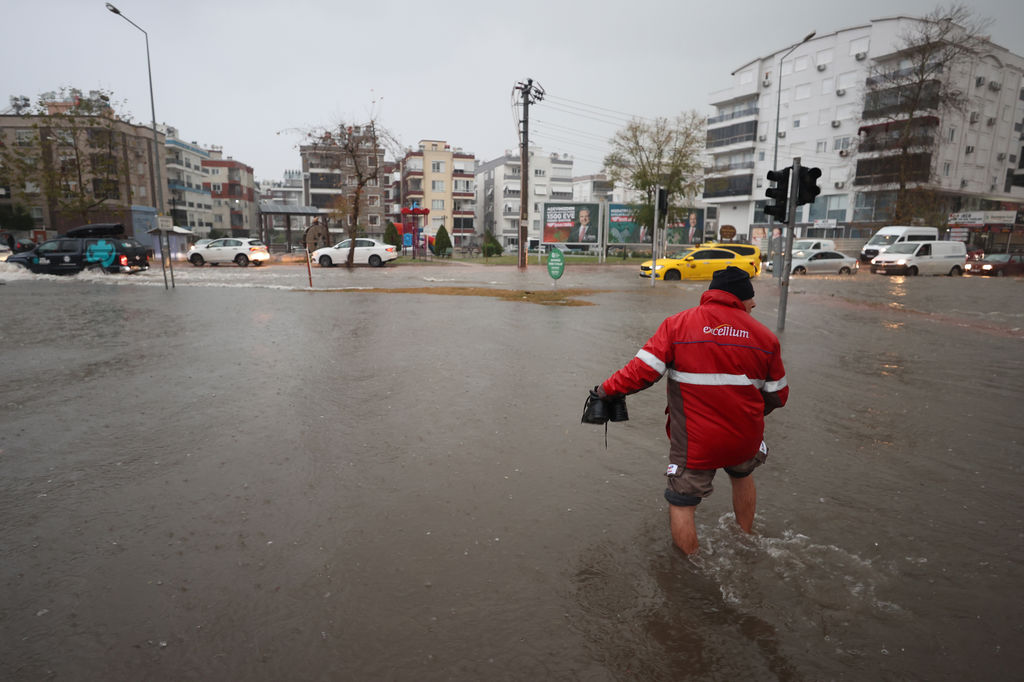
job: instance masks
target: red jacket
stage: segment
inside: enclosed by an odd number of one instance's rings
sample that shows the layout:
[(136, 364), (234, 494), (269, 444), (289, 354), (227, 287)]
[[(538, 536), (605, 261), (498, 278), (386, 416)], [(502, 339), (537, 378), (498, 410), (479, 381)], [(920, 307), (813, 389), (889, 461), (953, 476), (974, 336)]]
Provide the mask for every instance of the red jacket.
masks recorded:
[(668, 373), (668, 430), (670, 441), (670, 462), (694, 469), (712, 469), (736, 465), (753, 457), (762, 443), (765, 413), (786, 403), (789, 391), (777, 336), (748, 313), (735, 295), (721, 290), (708, 290), (702, 295), (700, 305), (667, 318), (632, 360), (601, 385), (608, 396), (631, 394), (648, 387)]

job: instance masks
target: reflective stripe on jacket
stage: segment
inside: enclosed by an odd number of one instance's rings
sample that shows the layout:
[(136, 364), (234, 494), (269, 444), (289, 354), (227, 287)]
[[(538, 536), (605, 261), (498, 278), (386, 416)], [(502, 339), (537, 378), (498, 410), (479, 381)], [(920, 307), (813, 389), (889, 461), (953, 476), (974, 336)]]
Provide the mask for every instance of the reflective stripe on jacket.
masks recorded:
[(709, 469), (736, 465), (753, 457), (762, 442), (765, 411), (785, 404), (789, 392), (778, 339), (770, 330), (748, 313), (735, 295), (719, 290), (708, 290), (702, 295), (700, 305), (667, 318), (632, 360), (601, 385), (607, 395), (631, 394), (648, 387), (667, 374), (668, 414), (667, 430), (670, 440), (670, 461), (682, 467)]

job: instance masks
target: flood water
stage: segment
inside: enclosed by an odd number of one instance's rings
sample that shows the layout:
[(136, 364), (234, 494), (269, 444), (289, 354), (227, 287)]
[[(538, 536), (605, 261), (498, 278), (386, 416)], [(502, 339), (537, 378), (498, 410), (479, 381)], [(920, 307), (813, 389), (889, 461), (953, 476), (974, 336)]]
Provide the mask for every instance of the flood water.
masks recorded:
[[(169, 292), (158, 268), (135, 278), (88, 275), (61, 279), (0, 270), (0, 348), (0, 678), (7, 680), (1017, 680), (1024, 665), (1024, 506), (1023, 502), (1024, 282), (1019, 279), (842, 277), (793, 278), (782, 344), (791, 390), (790, 404), (767, 418), (768, 463), (756, 473), (759, 495), (754, 537), (735, 531), (727, 481), (697, 509), (702, 552), (690, 560), (672, 546), (667, 525), (663, 383), (629, 398), (630, 421), (604, 428), (579, 423), (586, 391), (628, 361), (665, 316), (696, 304), (707, 283), (659, 283), (653, 288), (630, 267), (575, 267), (554, 285), (542, 267), (404, 266), (311, 272), (316, 290), (309, 290), (305, 267), (177, 269)], [(482, 297), (377, 292), (365, 289), (440, 286), (510, 289), (588, 288), (587, 307), (547, 306)], [(756, 317), (775, 330), (780, 292), (772, 278), (758, 278)]]

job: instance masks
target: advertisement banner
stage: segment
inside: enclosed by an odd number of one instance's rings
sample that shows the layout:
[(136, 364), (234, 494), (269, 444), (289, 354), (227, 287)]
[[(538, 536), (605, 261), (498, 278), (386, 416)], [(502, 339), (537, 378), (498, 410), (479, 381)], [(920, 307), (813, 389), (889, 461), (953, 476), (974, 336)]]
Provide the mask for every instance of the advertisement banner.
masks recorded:
[(682, 214), (687, 220), (668, 224), (667, 232), (667, 243), (671, 245), (698, 244), (705, 240), (704, 234), (705, 224), (705, 213), (703, 208), (682, 209)]
[(635, 222), (632, 207), (625, 204), (610, 204), (609, 209), (609, 244), (624, 244), (651, 243), (651, 236), (646, 234), (647, 230)]
[(544, 203), (543, 243), (591, 244), (598, 244), (598, 235), (599, 205), (595, 203), (573, 204), (558, 204)]

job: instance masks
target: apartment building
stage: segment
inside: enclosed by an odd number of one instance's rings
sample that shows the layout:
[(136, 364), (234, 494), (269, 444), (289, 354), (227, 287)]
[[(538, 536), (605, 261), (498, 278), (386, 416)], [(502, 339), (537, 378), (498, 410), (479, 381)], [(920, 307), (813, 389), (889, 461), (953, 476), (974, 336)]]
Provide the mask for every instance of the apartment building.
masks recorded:
[(227, 234), (240, 237), (257, 236), (259, 232), (258, 213), (258, 206), (253, 169), (249, 166), (230, 157), (222, 158), (224, 152), (219, 148), (209, 149), (210, 158), (201, 161), (207, 175), (202, 186), (210, 192), (213, 203), (212, 214), (213, 230), (222, 235)]
[[(522, 164), (520, 154), (507, 150), (503, 156), (481, 164), (476, 167), (476, 215), (478, 233), (491, 232), (503, 247), (517, 247), (520, 221)], [(563, 201), (570, 204), (573, 200), (573, 160), (568, 154), (546, 153), (539, 147), (531, 146), (528, 167), (528, 220), (527, 237), (530, 243), (539, 243), (542, 236), (543, 203)]]
[(900, 121), (893, 104), (906, 94), (897, 87), (880, 92), (872, 79), (883, 73), (900, 75), (912, 66), (902, 52), (903, 38), (920, 20), (904, 16), (876, 20), (805, 40), (743, 65), (732, 74), (730, 86), (711, 95), (715, 114), (707, 120), (707, 150), (713, 162), (707, 170), (703, 200), (717, 208), (720, 222), (734, 225), (740, 235), (755, 239), (766, 234), (769, 219), (763, 212), (768, 169), (788, 166), (798, 156), (802, 165), (819, 167), (823, 174), (819, 183), (822, 191), (815, 203), (797, 208), (797, 231), (818, 227), (818, 235), (865, 236), (891, 218), (896, 188), (895, 177), (883, 168), (892, 166), (895, 127), (905, 122), (919, 130), (920, 151), (913, 156), (916, 172), (910, 176), (916, 186), (932, 191), (943, 211), (1017, 211), (1018, 223), (1024, 203), (1024, 154), (1021, 146), (1024, 117), (1024, 59), (990, 42), (982, 51), (941, 75), (966, 98), (963, 110), (933, 108), (927, 115)]
[[(388, 169), (384, 162), (384, 149), (374, 146), (372, 132), (369, 128), (354, 126), (345, 131), (348, 140), (329, 141), (323, 144), (304, 145), (300, 147), (303, 177), (303, 205), (320, 208), (324, 220), (330, 221), (330, 228), (340, 234), (348, 229), (351, 218), (350, 203), (355, 197), (359, 173), (368, 173), (369, 178), (361, 193), (357, 224), (367, 236), (378, 238), (383, 236), (386, 224), (387, 203), (385, 199), (385, 189), (391, 184)], [(347, 146), (357, 151), (354, 155), (345, 151)]]
[[(71, 91), (72, 100), (64, 100), (58, 94), (42, 95), (46, 113), (30, 114), (20, 108), (0, 115), (0, 205), (22, 205), (33, 218), (37, 229), (61, 234), (71, 227), (91, 222), (122, 222), (132, 233), (134, 222), (132, 206), (149, 206), (160, 212), (157, 169), (165, 166), (164, 136), (158, 133), (155, 142), (152, 128), (129, 123), (116, 118), (103, 93)], [(20, 170), (21, 162), (34, 166), (38, 172)]]
[(175, 225), (191, 229), (198, 236), (207, 238), (214, 225), (214, 205), (209, 181), (210, 169), (202, 163), (211, 159), (210, 151), (204, 148), (194, 141), (187, 142), (181, 138), (178, 129), (172, 126), (162, 125), (157, 128), (165, 135), (167, 199), (170, 206), (170, 213)]
[(443, 140), (420, 140), (416, 149), (408, 151), (399, 164), (402, 207), (408, 208), (417, 207), (430, 209), (422, 226), (427, 237), (433, 237), (442, 226), (449, 232), (453, 245), (460, 246), (470, 241), (475, 235), (475, 212), (476, 202), (474, 173), (477, 163), (474, 155), (452, 146)]

